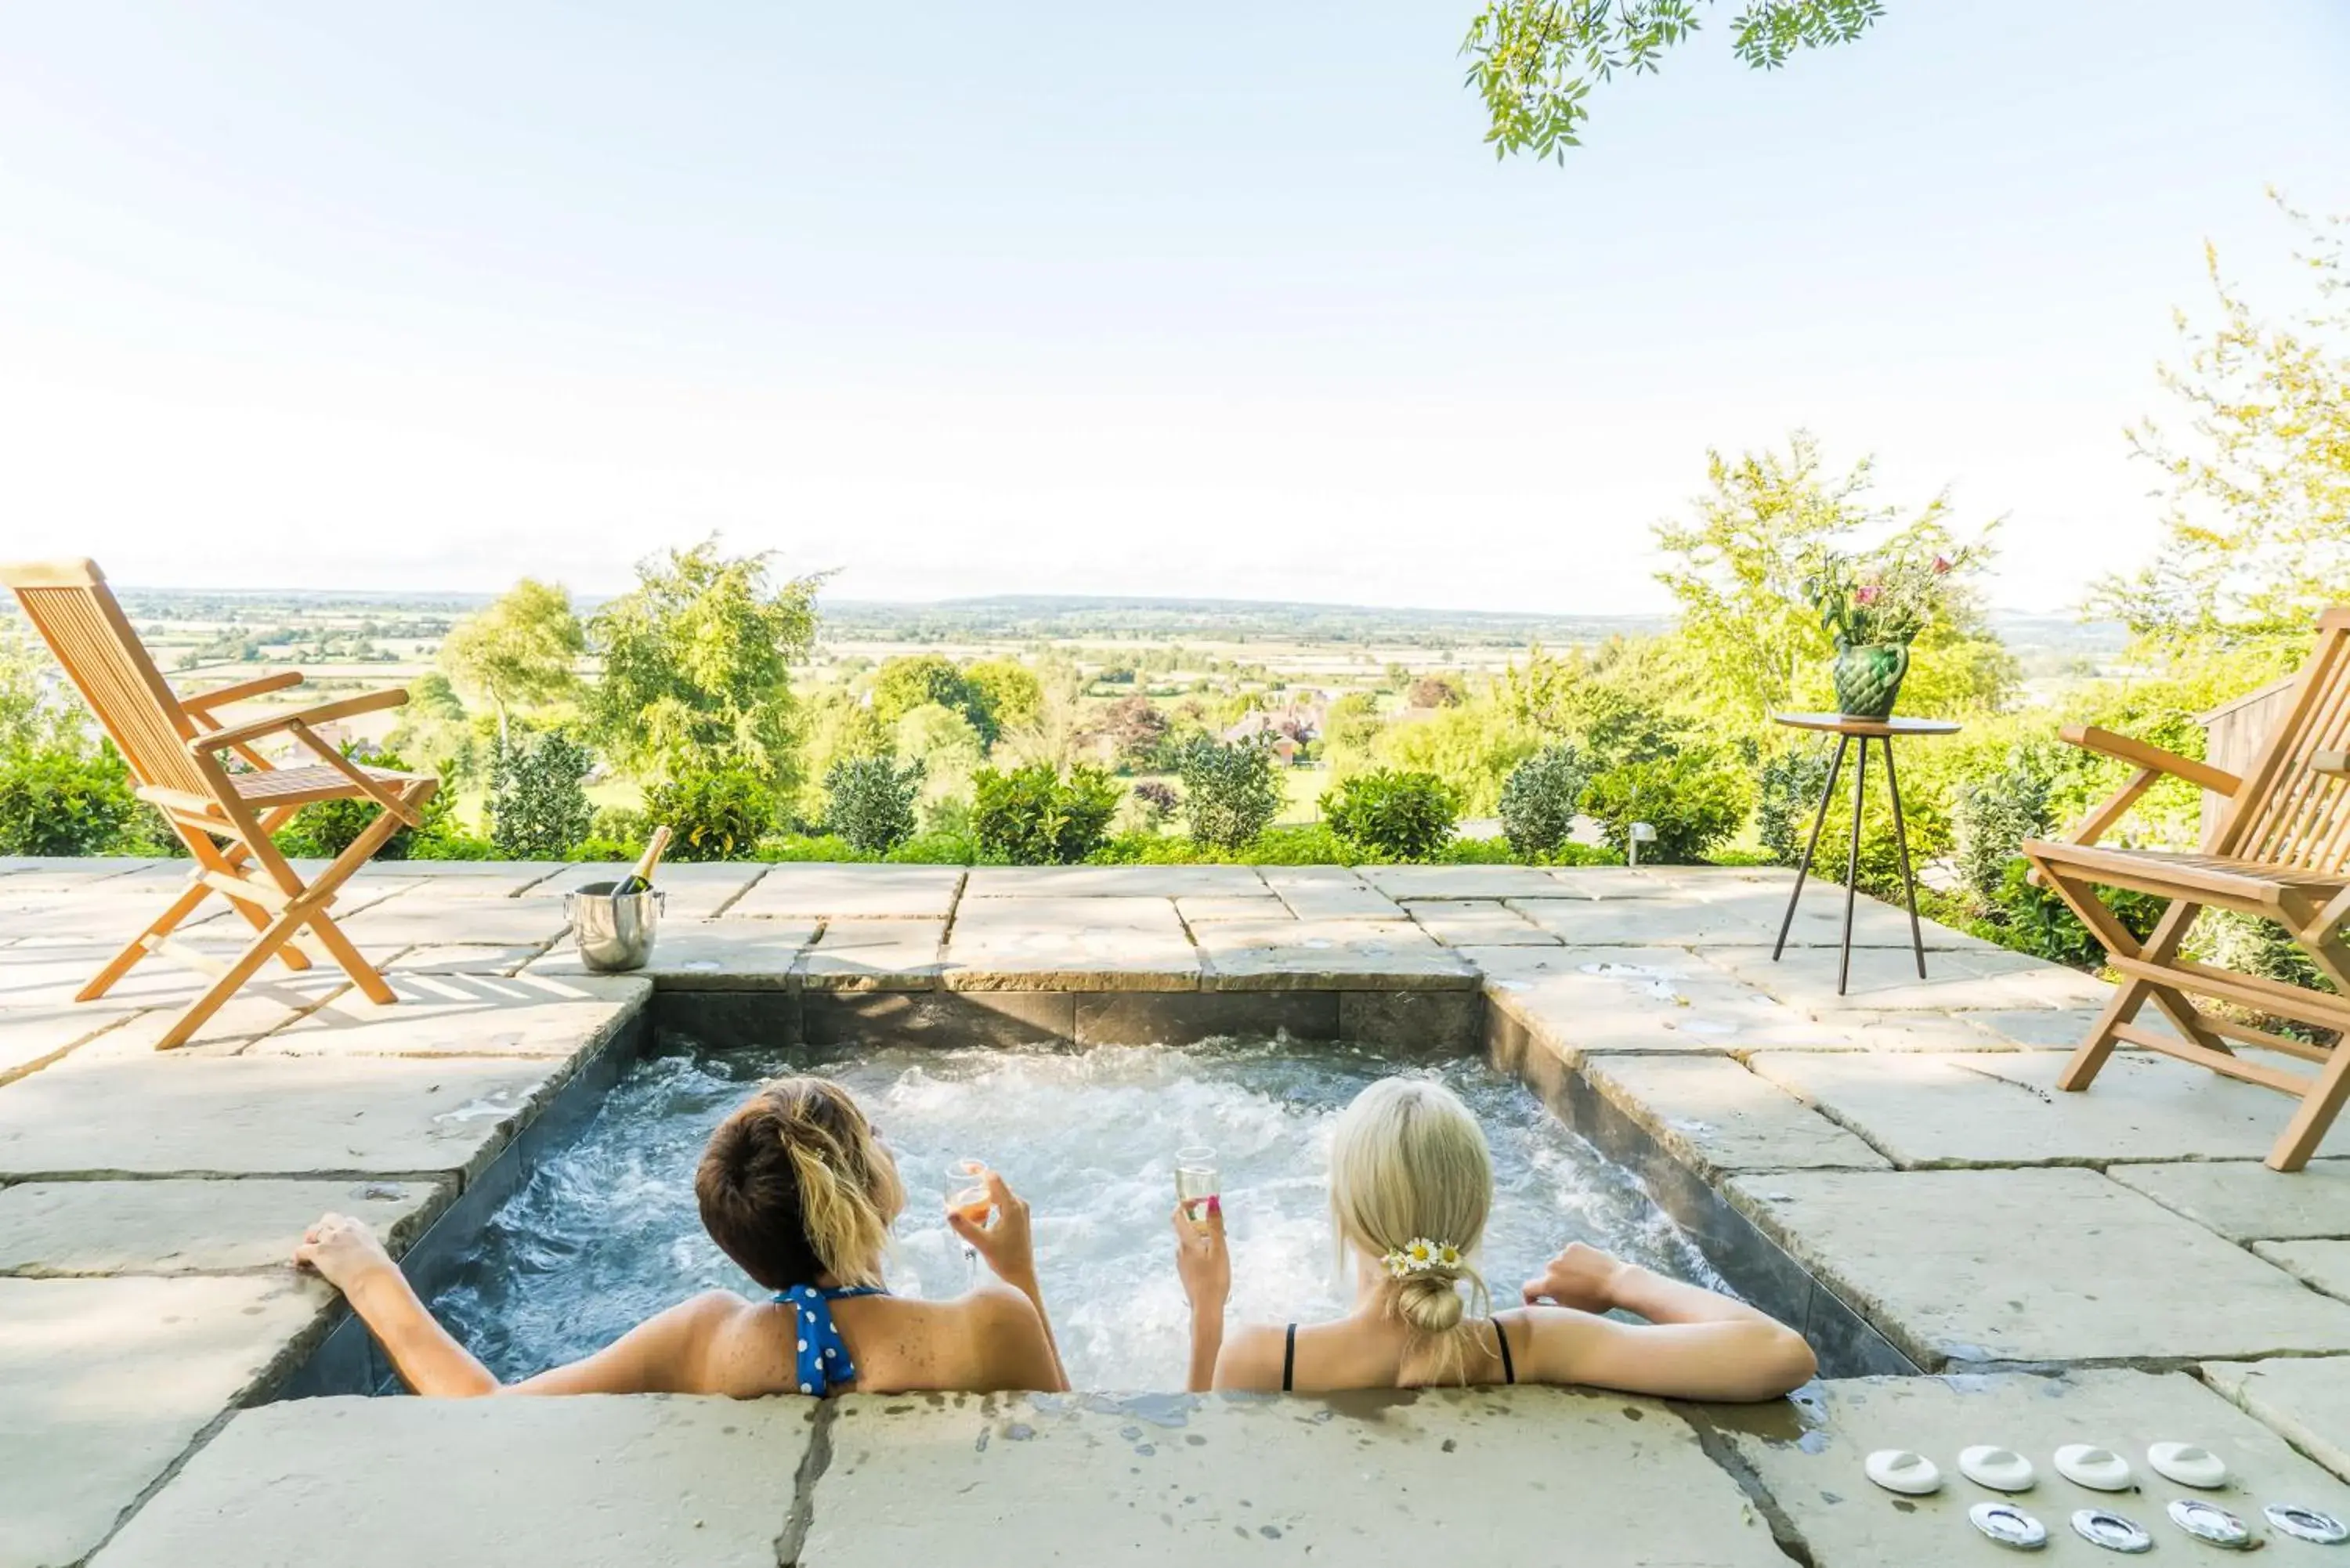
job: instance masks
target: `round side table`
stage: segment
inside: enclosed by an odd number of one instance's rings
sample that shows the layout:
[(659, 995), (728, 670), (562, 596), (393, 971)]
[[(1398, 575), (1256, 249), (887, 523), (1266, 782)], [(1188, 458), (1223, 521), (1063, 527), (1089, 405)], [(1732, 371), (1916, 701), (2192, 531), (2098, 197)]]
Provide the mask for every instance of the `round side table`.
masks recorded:
[(1835, 734), (1838, 740), (1826, 783), (1773, 955), (1774, 962), (1782, 956), (1846, 752), (1857, 742), (1859, 746), (1854, 784), (1852, 821), (1845, 888), (1846, 895), (1837, 993), (1846, 994), (1848, 983), (1858, 855), (1864, 808), (1869, 742), (1875, 742), (1881, 747), (1908, 904), (1918, 976), (1924, 980), (1927, 971), (1892, 744), (1896, 736), (1939, 736), (1956, 733), (1961, 726), (1951, 721), (1895, 717), (1879, 720), (1820, 713), (1773, 713), (1773, 722), (1794, 728)]

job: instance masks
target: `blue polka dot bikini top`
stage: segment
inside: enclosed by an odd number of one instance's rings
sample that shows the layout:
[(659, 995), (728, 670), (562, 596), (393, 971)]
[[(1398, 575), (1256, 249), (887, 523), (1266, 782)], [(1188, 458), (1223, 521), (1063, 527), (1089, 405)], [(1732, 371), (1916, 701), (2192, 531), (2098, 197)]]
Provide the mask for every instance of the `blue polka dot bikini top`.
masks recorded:
[(822, 1288), (799, 1283), (774, 1294), (774, 1303), (792, 1306), (795, 1319), (795, 1379), (800, 1394), (824, 1397), (834, 1384), (852, 1383), (858, 1376), (835, 1323), (830, 1303), (843, 1298), (889, 1293), (879, 1286)]

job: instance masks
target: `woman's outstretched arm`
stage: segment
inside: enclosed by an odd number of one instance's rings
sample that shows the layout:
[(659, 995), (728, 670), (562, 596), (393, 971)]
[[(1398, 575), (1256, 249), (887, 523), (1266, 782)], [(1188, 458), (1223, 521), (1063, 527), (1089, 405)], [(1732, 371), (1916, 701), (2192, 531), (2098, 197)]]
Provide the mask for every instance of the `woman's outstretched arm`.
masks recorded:
[[(1801, 1334), (1746, 1303), (1664, 1276), (1576, 1242), (1565, 1249), (1523, 1293), (1529, 1310), (1515, 1315), (1529, 1333), (1528, 1365), (1541, 1382), (1584, 1384), (1670, 1397), (1757, 1401), (1781, 1397), (1816, 1375), (1815, 1358)], [(1648, 1322), (1631, 1324), (1598, 1314), (1616, 1310), (1633, 1312)]]
[(366, 1222), (330, 1212), (311, 1227), (295, 1253), (296, 1265), (311, 1269), (339, 1289), (411, 1389), (425, 1397), (472, 1397), (489, 1395), (717, 1391), (700, 1387), (702, 1351), (720, 1324), (743, 1304), (726, 1292), (707, 1293), (668, 1309), (590, 1356), (510, 1386), (503, 1384), (435, 1319)]
[(1220, 1198), (1208, 1199), (1205, 1222), (1193, 1221), (1180, 1202), (1173, 1212), (1178, 1272), (1190, 1304), (1191, 1320), (1191, 1348), (1186, 1386), (1191, 1392), (1205, 1392), (1213, 1388), (1223, 1342), (1225, 1310), (1230, 1293), (1230, 1261), (1225, 1241)]
[(1027, 1300), (1041, 1334), (1049, 1378), (1014, 1371), (1014, 1386), (1051, 1392), (1066, 1391), (1069, 1386), (1035, 1269), (1031, 1215), (1028, 1204), (1012, 1190), (999, 1173), (990, 1169), (977, 1175), (987, 1189), (994, 1217), (993, 1224), (976, 1223), (963, 1214), (950, 1210), (949, 1226), (986, 1262), (991, 1272)]

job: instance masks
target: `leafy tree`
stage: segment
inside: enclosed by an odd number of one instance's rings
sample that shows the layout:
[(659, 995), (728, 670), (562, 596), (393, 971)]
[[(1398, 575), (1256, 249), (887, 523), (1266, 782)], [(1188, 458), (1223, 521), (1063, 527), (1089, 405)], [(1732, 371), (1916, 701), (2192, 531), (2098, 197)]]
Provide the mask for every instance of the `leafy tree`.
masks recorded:
[(1382, 765), (1408, 773), (1429, 773), (1440, 779), (1456, 796), (1456, 808), (1481, 816), (1496, 811), (1503, 785), (1516, 766), (1540, 748), (1543, 737), (1519, 722), (1501, 703), (1488, 695), (1455, 707), (1435, 710), (1426, 717), (1388, 726), (1379, 733), (1372, 753)]
[[(1501, 156), (1523, 151), (1564, 161), (1565, 149), (1578, 145), (1591, 87), (1621, 72), (1634, 75), (1657, 72), (1664, 51), (1685, 41), (1700, 26), (1697, 0), (1490, 0), (1472, 24), (1461, 51), (1471, 60), (1466, 79), (1483, 99), (1490, 122), (1484, 140)], [(1773, 69), (1784, 65), (1796, 51), (1853, 41), (1883, 14), (1882, 0), (1748, 0), (1730, 22), (1733, 53), (1751, 67)]]
[(1564, 742), (1552, 743), (1518, 764), (1506, 779), (1498, 802), (1504, 835), (1515, 855), (1529, 859), (1554, 853), (1568, 840), (1589, 771), (1577, 747)]
[(563, 858), (589, 835), (594, 815), (584, 786), (595, 761), (588, 746), (560, 730), (504, 736), (493, 742), (489, 808), (490, 841), (499, 857), (515, 859)]
[(997, 733), (1009, 729), (1035, 725), (1044, 714), (1046, 701), (1043, 685), (1035, 673), (1019, 662), (1007, 659), (974, 662), (962, 670), (963, 679), (979, 696), (994, 727), (986, 733), (987, 743), (992, 744)]
[(778, 799), (764, 779), (743, 766), (722, 766), (681, 772), (654, 785), (646, 794), (645, 815), (650, 823), (670, 826), (673, 836), (667, 855), (677, 861), (721, 861), (744, 858), (775, 825)]
[(1451, 838), (1460, 812), (1460, 798), (1445, 782), (1430, 773), (1381, 768), (1348, 778), (1321, 798), (1321, 811), (1330, 829), (1348, 844), (1368, 853), (1399, 860), (1425, 860), (1436, 855)]
[(1159, 752), (1170, 726), (1167, 716), (1145, 697), (1139, 694), (1115, 700), (1100, 709), (1092, 725), (1095, 733), (1108, 746), (1112, 756), (1120, 766), (1145, 767)]
[(1225, 743), (1201, 736), (1183, 746), (1178, 759), (1188, 830), (1195, 844), (1224, 849), (1237, 849), (1253, 840), (1280, 811), (1284, 798), (1270, 746), (1254, 739)]
[(891, 658), (881, 665), (871, 693), (875, 717), (885, 728), (893, 727), (905, 713), (924, 706), (940, 706), (960, 713), (991, 744), (997, 728), (982, 695), (951, 660), (934, 653)]
[(1441, 674), (1430, 674), (1419, 678), (1412, 682), (1406, 695), (1407, 705), (1415, 709), (1435, 709), (1459, 706), (1465, 698), (1459, 680)]
[(892, 849), (913, 835), (917, 826), (916, 802), (922, 789), (924, 768), (919, 761), (901, 766), (886, 758), (854, 758), (837, 763), (827, 774), (823, 784), (828, 799), (826, 819), (828, 827), (860, 853), (879, 855)]
[(2278, 202), (2305, 236), (2297, 257), (2312, 280), (2314, 296), (2282, 320), (2266, 320), (2223, 279), (2216, 252), (2207, 245), (2206, 258), (2219, 312), (2217, 326), (2196, 326), (2179, 313), (2185, 363), (2162, 368), (2161, 381), (2184, 408), (2175, 423), (2148, 419), (2131, 435), (2135, 452), (2162, 472), (2166, 483), (2165, 537), (2153, 563), (2134, 576), (2108, 577), (2095, 591), (2088, 610), (2124, 620), (2137, 637), (2138, 653), (2175, 663), (2219, 653), (2238, 654), (2251, 685), (2300, 656), (2319, 610), (2350, 598), (2350, 275), (2341, 234), (2350, 218), (2318, 223)]
[(642, 778), (659, 783), (712, 768), (743, 771), (775, 798), (794, 789), (799, 772), (789, 668), (812, 648), (816, 628), (815, 596), (822, 578), (806, 576), (770, 586), (766, 553), (727, 558), (709, 541), (639, 564), (639, 587), (598, 609), (589, 628), (604, 668), (587, 704), (592, 732), (606, 754)]
[(923, 794), (933, 802), (961, 794), (984, 760), (984, 747), (975, 729), (962, 714), (934, 703), (913, 708), (899, 719), (894, 732), (894, 755), (922, 765), (924, 772)]
[(576, 666), (586, 649), (586, 635), (566, 592), (561, 587), (525, 577), (487, 608), (456, 624), (441, 648), (440, 661), (457, 689), (487, 702), (495, 713), (501, 738), (507, 735), (511, 709), (541, 707), (571, 698), (579, 687)]
[(408, 684), (409, 703), (399, 711), (399, 722), (385, 740), (388, 748), (415, 760), (442, 779), (445, 788), (475, 776), (481, 766), (481, 753), (473, 722), (450, 680), (442, 673), (432, 670)]
[[(1714, 716), (1742, 730), (1757, 728), (1808, 683), (1824, 680), (1834, 651), (1833, 638), (1806, 604), (1804, 587), (1823, 556), (1867, 535), (1893, 551), (1980, 564), (1986, 552), (1961, 546), (1950, 528), (1948, 497), (1939, 495), (1908, 518), (1870, 502), (1873, 462), (1865, 458), (1845, 475), (1829, 474), (1814, 437), (1799, 430), (1784, 452), (1747, 453), (1733, 462), (1718, 452), (1709, 452), (1709, 493), (1697, 499), (1693, 523), (1656, 524), (1657, 543), (1672, 563), (1657, 575), (1681, 606), (1679, 637), (1697, 658)], [(1996, 646), (1977, 597), (1964, 586), (1962, 570), (1947, 576), (1934, 613), (1914, 645), (1922, 656), (1981, 642)], [(1964, 694), (1970, 707), (1993, 705), (2014, 682), (2012, 662), (1986, 661), (1970, 649), (1958, 665), (1985, 680), (1985, 688)]]
[(975, 776), (972, 831), (983, 854), (1014, 864), (1071, 864), (1082, 860), (1101, 844), (1119, 802), (1119, 789), (1101, 769), (1081, 766), (1072, 768), (1066, 781), (1049, 765), (1033, 764), (1004, 772), (984, 768)]

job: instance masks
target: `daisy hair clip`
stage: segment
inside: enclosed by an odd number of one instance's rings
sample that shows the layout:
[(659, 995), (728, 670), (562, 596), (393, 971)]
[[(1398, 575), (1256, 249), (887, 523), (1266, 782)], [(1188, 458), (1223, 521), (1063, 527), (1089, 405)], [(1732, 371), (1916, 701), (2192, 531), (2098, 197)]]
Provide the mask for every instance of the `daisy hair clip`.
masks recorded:
[(1462, 1263), (1462, 1254), (1453, 1244), (1416, 1238), (1383, 1254), (1381, 1263), (1389, 1277), (1400, 1280), (1411, 1275), (1437, 1270), (1456, 1272)]

